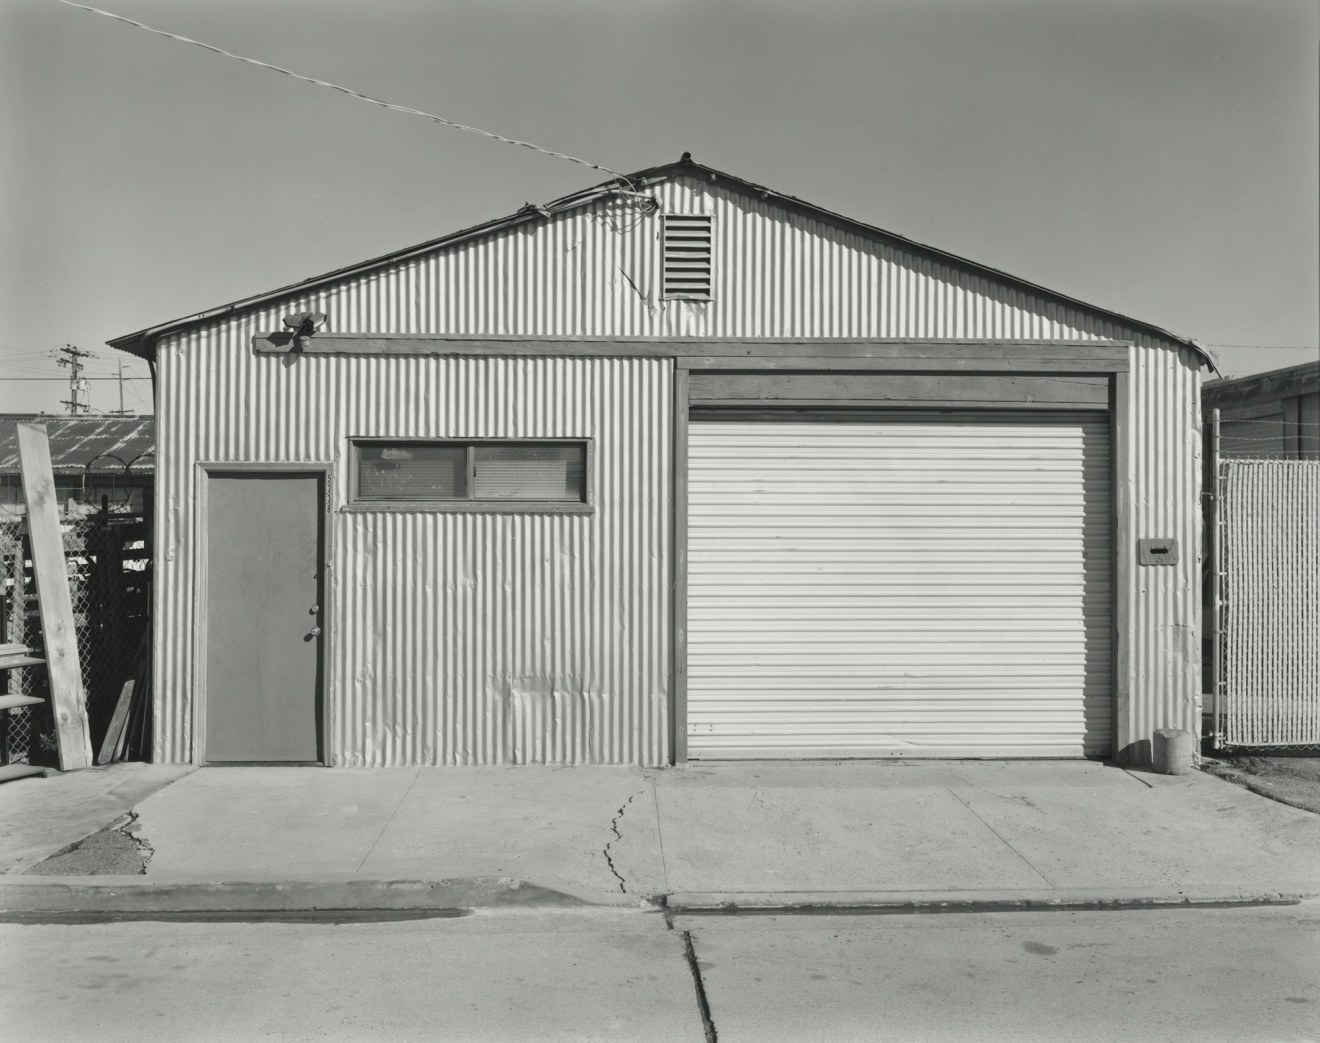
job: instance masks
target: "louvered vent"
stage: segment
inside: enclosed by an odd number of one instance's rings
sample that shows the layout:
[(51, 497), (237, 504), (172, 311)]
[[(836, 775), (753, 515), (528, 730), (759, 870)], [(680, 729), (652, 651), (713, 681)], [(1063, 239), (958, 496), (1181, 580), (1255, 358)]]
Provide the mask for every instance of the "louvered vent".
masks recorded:
[(712, 300), (712, 216), (671, 214), (662, 217), (663, 275), (662, 297), (666, 299), (695, 300)]

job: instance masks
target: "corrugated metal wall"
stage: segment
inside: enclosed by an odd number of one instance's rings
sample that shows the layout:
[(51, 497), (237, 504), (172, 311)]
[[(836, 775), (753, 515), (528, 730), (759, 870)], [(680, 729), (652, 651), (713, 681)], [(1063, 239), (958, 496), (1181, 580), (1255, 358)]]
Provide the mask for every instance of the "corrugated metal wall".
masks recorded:
[[(365, 553), (377, 531), (412, 544), (427, 563), (407, 591), (397, 585), (398, 558), (371, 561), (380, 577), (351, 592), (340, 586), (332, 637), (332, 757), (338, 763), (489, 763), (531, 759), (658, 762), (667, 745), (663, 703), (670, 690), (668, 655), (670, 372), (666, 363), (633, 361), (569, 362), (400, 358), (252, 358), (250, 336), (275, 329), (289, 310), (325, 310), (330, 331), (478, 335), (1060, 339), (1133, 339), (1129, 445), (1114, 448), (1132, 470), (1131, 536), (1175, 536), (1185, 550), (1177, 567), (1136, 571), (1126, 556), (1134, 633), (1126, 673), (1130, 702), (1118, 730), (1141, 741), (1158, 726), (1197, 728), (1199, 677), (1196, 559), (1199, 548), (1198, 363), (1192, 353), (900, 247), (794, 214), (711, 181), (687, 175), (653, 189), (663, 212), (703, 212), (715, 215), (715, 301), (659, 301), (659, 218), (622, 203), (598, 203), (236, 313), (160, 343), (161, 431), (157, 757), (191, 759), (193, 498), (196, 461), (331, 460), (340, 484), (349, 434), (594, 435), (600, 469), (618, 466), (617, 502), (584, 525), (556, 518), (335, 515), (333, 531), (342, 572), (355, 539)], [(541, 549), (569, 570), (592, 565), (572, 606), (543, 600), (560, 592)], [(402, 683), (371, 668), (384, 661), (427, 676)], [(523, 557), (474, 559), (489, 539)], [(471, 563), (470, 595), (444, 588)], [(440, 654), (467, 656), (462, 665), (424, 666)], [(539, 695), (550, 678), (575, 696)], [(371, 630), (356, 615), (374, 605), (379, 629)], [(646, 577), (651, 589), (627, 588), (633, 577)], [(641, 472), (628, 471), (629, 454), (640, 454)], [(458, 617), (472, 630), (441, 631)], [(560, 634), (566, 619), (581, 633)]]
[(1132, 338), (1132, 332), (1073, 308), (1001, 285), (992, 279), (821, 221), (786, 212), (775, 204), (690, 176), (654, 187), (662, 213), (702, 212), (714, 215), (714, 301), (660, 301), (659, 214), (640, 213), (627, 202), (600, 203), (401, 262), (305, 296), (291, 296), (282, 308), (264, 310), (276, 320), (295, 305), (328, 312), (330, 331), (567, 336), (813, 337), (1021, 339)]
[[(1135, 745), (1129, 756), (1148, 763), (1154, 730), (1176, 727), (1200, 735), (1201, 669), (1200, 561), (1203, 548), (1200, 506), (1201, 460), (1199, 372), (1197, 360), (1189, 349), (1169, 350), (1148, 338), (1138, 338), (1131, 359), (1126, 445), (1115, 446), (1116, 467), (1128, 469), (1132, 502), (1118, 508), (1127, 511), (1129, 546), (1119, 549), (1116, 597), (1126, 597), (1129, 623), (1126, 706), (1119, 702), (1118, 741)], [(1179, 561), (1173, 566), (1138, 566), (1134, 544), (1141, 538), (1177, 539)]]
[[(238, 341), (213, 346), (199, 339), (167, 349), (162, 358), (162, 551), (160, 597), (162, 633), (156, 755), (170, 761), (192, 757), (193, 603), (196, 545), (196, 462), (302, 461), (332, 463), (328, 632), (329, 759), (343, 765), (563, 762), (663, 763), (668, 750), (670, 492), (672, 480), (669, 441), (653, 435), (671, 426), (671, 371), (668, 363), (648, 360), (324, 358), (255, 358)], [(483, 514), (345, 510), (347, 438), (376, 435), (415, 437), (587, 437), (595, 440), (594, 514)]]
[(1296, 421), (1292, 447), (1298, 458), (1305, 459), (1320, 459), (1320, 391), (1296, 396)]

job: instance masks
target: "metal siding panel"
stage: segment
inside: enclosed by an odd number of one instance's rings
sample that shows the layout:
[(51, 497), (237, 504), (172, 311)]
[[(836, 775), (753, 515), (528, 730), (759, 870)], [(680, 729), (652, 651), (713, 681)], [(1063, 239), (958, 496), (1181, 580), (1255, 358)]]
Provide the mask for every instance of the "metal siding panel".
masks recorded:
[(1320, 459), (1320, 392), (1310, 392), (1296, 397), (1297, 415), (1296, 447), (1299, 457), (1305, 459)]
[[(232, 330), (223, 349), (178, 343), (161, 352), (163, 397), (192, 405), (162, 412), (162, 451), (168, 458), (162, 512), (157, 760), (191, 760), (196, 519), (192, 506), (196, 462), (334, 461), (330, 541), (332, 562), (328, 616), (329, 759), (339, 765), (494, 763), (664, 763), (668, 752), (670, 458), (666, 433), (670, 424), (672, 366), (658, 360), (508, 359), (260, 359), (244, 348), (245, 330)], [(500, 515), (346, 511), (348, 437), (372, 435), (415, 437), (586, 437), (594, 440), (593, 515)]]
[(819, 755), (994, 756), (1108, 753), (1112, 743), (1110, 464), (1108, 418), (1005, 417), (944, 418), (929, 416), (861, 422), (692, 422), (689, 427), (688, 746), (689, 757)]
[(783, 210), (690, 176), (655, 187), (662, 213), (693, 211), (714, 217), (714, 301), (660, 301), (660, 215), (640, 213), (621, 203), (603, 203), (556, 215), (541, 224), (506, 230), (420, 258), (412, 258), (313, 292), (262, 305), (211, 327), (217, 334), (237, 323), (251, 331), (279, 329), (279, 316), (293, 310), (325, 310), (330, 331), (468, 335), (599, 336), (823, 337), (1095, 339), (1132, 336), (1080, 311), (996, 285), (976, 273), (958, 271), (922, 255)]
[[(1194, 727), (1200, 658), (1187, 655), (1199, 614), (1192, 564), (1199, 550), (1196, 396), (1199, 366), (1192, 354), (1073, 308), (996, 285), (985, 274), (957, 270), (895, 243), (879, 241), (795, 214), (710, 181), (687, 175), (654, 188), (663, 212), (706, 212), (714, 217), (715, 299), (710, 302), (659, 301), (659, 217), (605, 202), (526, 225), (251, 308), (160, 343), (160, 531), (171, 536), (161, 541), (156, 754), (162, 760), (190, 760), (192, 678), (190, 668), (193, 467), (198, 459), (310, 460), (331, 452), (342, 432), (375, 424), (391, 434), (404, 422), (433, 431), (436, 416), (456, 410), (489, 433), (539, 429), (525, 414), (537, 407), (549, 418), (553, 405), (520, 405), (472, 375), (494, 361), (308, 357), (285, 369), (285, 359), (252, 360), (247, 340), (255, 333), (279, 329), (281, 315), (300, 310), (326, 311), (330, 329), (339, 332), (601, 336), (1134, 339), (1130, 393), (1135, 535), (1178, 535), (1187, 549), (1180, 567), (1142, 578), (1130, 639), (1131, 711), (1120, 723), (1119, 744), (1148, 740), (1154, 726)], [(657, 396), (634, 406), (629, 436), (668, 445), (670, 417), (659, 374), (646, 376)], [(660, 483), (643, 514), (648, 525), (667, 524), (668, 484)], [(634, 532), (636, 560), (668, 560), (667, 544), (645, 546)], [(656, 642), (667, 641), (668, 630), (649, 599), (643, 607)], [(609, 625), (591, 616), (592, 635)], [(668, 458), (649, 463), (667, 472)], [(437, 380), (440, 370), (461, 380)]]
[(1141, 567), (1133, 554), (1125, 581), (1133, 596), (1128, 715), (1119, 722), (1120, 757), (1142, 763), (1150, 762), (1150, 739), (1158, 728), (1178, 728), (1200, 735), (1201, 624), (1200, 585), (1202, 538), (1200, 510), (1201, 458), (1199, 363), (1189, 350), (1162, 350), (1148, 340), (1133, 346), (1130, 413), (1132, 438), (1132, 538), (1175, 538), (1180, 546), (1179, 562), (1173, 566)]
[(1282, 457), (1286, 455), (1287, 435), (1284, 413), (1280, 412), (1275, 414), (1258, 416), (1247, 420), (1221, 420), (1220, 433), (1220, 452), (1222, 457)]

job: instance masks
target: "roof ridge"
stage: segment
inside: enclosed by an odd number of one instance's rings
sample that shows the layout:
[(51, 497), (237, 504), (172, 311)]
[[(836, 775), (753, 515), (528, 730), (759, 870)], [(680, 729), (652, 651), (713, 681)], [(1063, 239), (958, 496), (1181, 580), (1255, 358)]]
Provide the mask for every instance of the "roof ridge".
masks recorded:
[(678, 159), (569, 193), (542, 205), (527, 203), (513, 213), (436, 238), (210, 309), (108, 340), (107, 345), (151, 360), (155, 340), (166, 333), (198, 323), (230, 315), (263, 302), (449, 246), (499, 230), (573, 210), (612, 194), (636, 195), (646, 187), (685, 173), (703, 172), (710, 180), (734, 185), (745, 192), (834, 225), (845, 227), (961, 269), (982, 273), (992, 279), (1145, 332), (1196, 351), (1217, 372), (1215, 356), (1204, 345), (1154, 325), (1090, 303), (981, 263), (841, 214), (695, 161), (687, 151)]

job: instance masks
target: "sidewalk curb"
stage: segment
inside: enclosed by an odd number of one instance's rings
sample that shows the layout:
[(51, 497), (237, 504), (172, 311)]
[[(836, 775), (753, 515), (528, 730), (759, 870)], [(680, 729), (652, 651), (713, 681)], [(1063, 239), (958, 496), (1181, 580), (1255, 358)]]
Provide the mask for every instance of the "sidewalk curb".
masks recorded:
[(676, 893), (654, 899), (671, 915), (769, 914), (929, 913), (954, 912), (1073, 911), (1194, 907), (1292, 905), (1320, 897), (1320, 892), (1313, 886), (1268, 890), (1123, 888), (1034, 891), (855, 892), (788, 892)]
[(86, 876), (80, 877), (0, 876), (0, 919), (5, 914), (117, 913), (121, 914), (245, 912), (258, 913), (360, 910), (429, 911), (492, 909), (660, 909), (668, 915), (788, 914), (885, 914), (960, 912), (1067, 911), (1289, 905), (1320, 898), (1315, 884), (1264, 890), (1237, 888), (1078, 888), (1047, 890), (921, 891), (682, 892), (622, 896), (577, 894), (516, 879), (483, 877), (430, 880), (388, 880), (341, 876), (288, 880), (153, 879), (146, 876)]
[(520, 907), (591, 907), (594, 903), (577, 896), (511, 878), (464, 878), (441, 880), (326, 879), (291, 881), (249, 881), (155, 880), (145, 876), (33, 877), (0, 878), (0, 913), (89, 913), (274, 912), (332, 910), (442, 910)]

